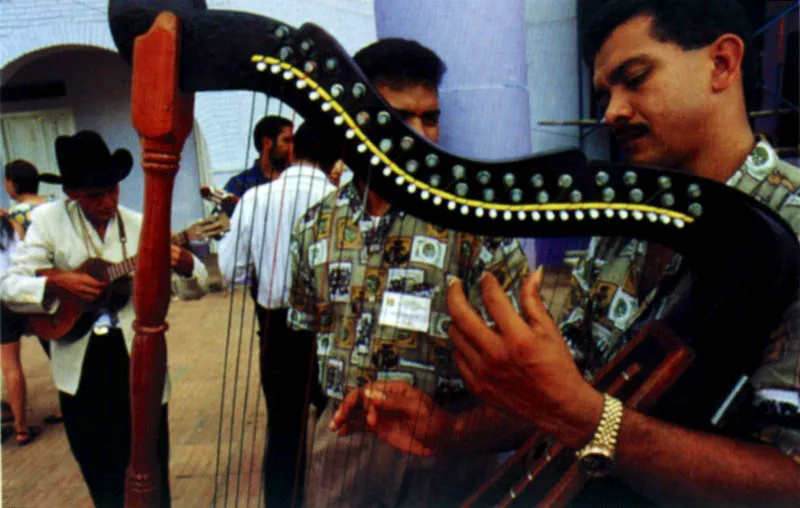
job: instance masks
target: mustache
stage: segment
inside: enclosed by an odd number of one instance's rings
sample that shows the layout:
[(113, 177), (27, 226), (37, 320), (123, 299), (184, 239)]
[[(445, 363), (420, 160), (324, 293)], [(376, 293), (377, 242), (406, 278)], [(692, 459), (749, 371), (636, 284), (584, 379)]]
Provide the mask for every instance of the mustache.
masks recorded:
[(625, 125), (621, 125), (612, 127), (612, 133), (617, 139), (617, 140), (622, 142), (640, 137), (650, 132), (650, 129), (646, 126), (642, 124), (629, 124)]

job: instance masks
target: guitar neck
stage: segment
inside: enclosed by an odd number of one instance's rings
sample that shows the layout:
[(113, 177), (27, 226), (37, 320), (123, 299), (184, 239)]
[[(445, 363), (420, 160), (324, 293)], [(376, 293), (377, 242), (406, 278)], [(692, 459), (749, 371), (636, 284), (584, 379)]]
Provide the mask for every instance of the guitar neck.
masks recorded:
[(135, 255), (121, 262), (113, 264), (109, 264), (107, 268), (108, 280), (112, 282), (117, 280), (132, 273), (135, 269), (137, 256)]

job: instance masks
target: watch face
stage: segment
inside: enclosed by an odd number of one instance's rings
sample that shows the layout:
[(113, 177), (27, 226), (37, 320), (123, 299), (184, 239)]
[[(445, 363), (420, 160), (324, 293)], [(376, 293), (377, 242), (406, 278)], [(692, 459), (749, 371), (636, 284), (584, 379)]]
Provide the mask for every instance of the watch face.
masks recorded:
[(609, 457), (603, 454), (597, 453), (590, 453), (580, 458), (581, 467), (584, 473), (593, 478), (606, 476), (610, 473), (613, 467), (613, 460)]

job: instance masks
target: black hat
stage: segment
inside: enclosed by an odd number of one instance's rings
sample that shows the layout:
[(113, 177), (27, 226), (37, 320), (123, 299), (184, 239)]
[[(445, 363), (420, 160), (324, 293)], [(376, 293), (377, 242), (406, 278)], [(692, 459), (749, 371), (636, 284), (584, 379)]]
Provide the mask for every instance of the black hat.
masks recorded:
[(93, 187), (107, 187), (112, 186), (123, 180), (130, 173), (133, 163), (132, 154), (125, 148), (118, 149), (112, 154), (99, 134), (93, 131), (85, 130), (71, 136), (59, 136), (55, 142), (56, 155), (64, 188), (75, 189)]

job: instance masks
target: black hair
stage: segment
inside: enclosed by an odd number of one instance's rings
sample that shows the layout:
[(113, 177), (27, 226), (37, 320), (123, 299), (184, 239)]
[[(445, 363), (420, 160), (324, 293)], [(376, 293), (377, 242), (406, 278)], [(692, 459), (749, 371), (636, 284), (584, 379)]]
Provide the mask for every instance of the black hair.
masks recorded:
[(262, 150), (263, 140), (266, 137), (270, 138), (274, 143), (277, 140), (283, 128), (292, 128), (292, 122), (289, 120), (283, 117), (275, 115), (270, 115), (262, 118), (255, 126), (253, 134), (253, 140), (256, 151), (260, 154)]
[(300, 126), (294, 134), (294, 154), (297, 161), (305, 160), (317, 163), (327, 175), (335, 163), (342, 158), (344, 150), (344, 141), (341, 135), (320, 126), (314, 125), (307, 121)]
[(746, 106), (755, 106), (760, 96), (757, 85), (758, 58), (753, 45), (753, 31), (747, 12), (737, 0), (607, 0), (595, 6), (584, 25), (583, 36), (583, 57), (588, 66), (592, 66), (596, 56), (605, 41), (617, 27), (637, 16), (650, 15), (653, 19), (652, 37), (663, 42), (673, 42), (686, 51), (707, 46), (726, 33), (735, 34), (743, 40), (745, 48), (742, 64), (743, 85)]
[(12, 183), (14, 190), (17, 194), (38, 194), (39, 182), (52, 183), (61, 183), (61, 179), (58, 175), (47, 173), (40, 174), (36, 167), (29, 161), (22, 159), (17, 159), (6, 164), (4, 168), (5, 176)]
[(385, 38), (377, 41), (363, 48), (356, 53), (353, 58), (370, 81), (375, 85), (385, 83), (392, 87), (400, 87), (412, 85), (422, 85), (436, 90), (441, 83), (442, 77), (446, 71), (446, 66), (435, 52), (415, 41), (401, 38)]

